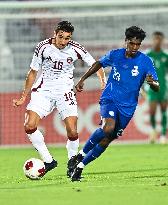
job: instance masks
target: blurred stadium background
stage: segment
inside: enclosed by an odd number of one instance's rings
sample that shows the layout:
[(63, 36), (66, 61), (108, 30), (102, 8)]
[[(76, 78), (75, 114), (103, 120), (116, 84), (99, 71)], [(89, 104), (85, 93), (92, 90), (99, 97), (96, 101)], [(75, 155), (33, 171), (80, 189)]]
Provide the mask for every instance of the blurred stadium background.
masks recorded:
[[(167, 38), (168, 29), (167, 25), (168, 19), (168, 0), (135, 0), (111, 0), (98, 1), (100, 0), (84, 1), (77, 0), (75, 1), (66, 0), (56, 1), (0, 1), (0, 145), (24, 145), (29, 144), (23, 129), (25, 106), (15, 109), (12, 106), (12, 99), (18, 97), (22, 89), (26, 74), (28, 72), (30, 63), (35, 47), (39, 41), (52, 36), (56, 24), (62, 20), (69, 20), (74, 24), (75, 28), (73, 39), (84, 45), (93, 56), (97, 59), (109, 50), (113, 48), (119, 47), (124, 45), (124, 32), (126, 28), (132, 25), (140, 25), (147, 33), (147, 37), (142, 46), (143, 51), (151, 47), (151, 35), (153, 31), (158, 30), (164, 32)], [(98, 100), (101, 92), (99, 88), (99, 83), (96, 75), (87, 81), (85, 91), (77, 96), (79, 108), (79, 118), (78, 129), (81, 141), (84, 142), (92, 131), (98, 126), (100, 120)], [(117, 141), (132, 142), (147, 142), (148, 134), (150, 130), (148, 110), (148, 104), (142, 99), (140, 99), (138, 108), (133, 119), (124, 133), (122, 138)], [(53, 144), (61, 144), (66, 142), (64, 127), (56, 111), (41, 122), (41, 128), (45, 135), (46, 142)], [(78, 62), (76, 66), (75, 74), (75, 82), (86, 71), (87, 67), (82, 62)], [(160, 114), (158, 110), (157, 118), (158, 126), (158, 132), (160, 129)], [(168, 41), (165, 41), (165, 48), (168, 49)], [(109, 72), (107, 68), (107, 77)]]

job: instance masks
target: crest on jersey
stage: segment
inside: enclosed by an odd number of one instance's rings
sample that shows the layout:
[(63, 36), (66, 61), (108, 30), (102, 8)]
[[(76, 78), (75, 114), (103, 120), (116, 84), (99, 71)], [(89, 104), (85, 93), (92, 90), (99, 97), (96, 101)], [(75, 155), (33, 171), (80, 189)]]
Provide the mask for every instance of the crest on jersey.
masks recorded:
[(114, 111), (109, 111), (109, 115), (113, 117), (114, 115)]
[(134, 67), (131, 72), (132, 74), (132, 76), (137, 76), (139, 74), (138, 67), (139, 66), (134, 66)]
[(73, 62), (73, 61), (72, 57), (68, 57), (67, 60), (67, 61), (69, 64)]

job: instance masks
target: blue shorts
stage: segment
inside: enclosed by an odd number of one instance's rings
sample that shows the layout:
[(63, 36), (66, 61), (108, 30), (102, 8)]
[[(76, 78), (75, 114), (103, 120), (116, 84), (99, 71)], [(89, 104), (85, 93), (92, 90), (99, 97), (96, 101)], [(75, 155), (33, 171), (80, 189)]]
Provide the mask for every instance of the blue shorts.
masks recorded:
[(124, 130), (130, 121), (132, 117), (132, 116), (130, 117), (124, 116), (118, 109), (115, 105), (113, 101), (103, 99), (103, 100), (100, 101), (100, 113), (103, 119), (104, 118), (113, 118), (115, 121), (116, 122), (114, 131), (113, 133), (114, 139), (117, 138), (122, 135), (123, 130)]

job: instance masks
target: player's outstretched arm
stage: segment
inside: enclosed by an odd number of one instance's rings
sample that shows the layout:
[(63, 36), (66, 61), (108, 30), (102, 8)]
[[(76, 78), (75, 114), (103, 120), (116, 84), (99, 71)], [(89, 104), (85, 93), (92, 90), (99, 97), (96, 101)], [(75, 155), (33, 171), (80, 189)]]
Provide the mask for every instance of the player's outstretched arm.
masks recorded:
[(146, 81), (150, 86), (150, 87), (153, 91), (158, 92), (160, 88), (159, 83), (159, 82), (154, 80), (152, 75), (150, 74), (149, 73), (146, 77)]
[(103, 68), (101, 68), (97, 71), (97, 75), (99, 79), (101, 88), (103, 90), (105, 88), (106, 84), (106, 78), (105, 73)]
[(81, 92), (83, 90), (84, 82), (85, 80), (93, 74), (95, 73), (102, 67), (99, 61), (96, 61), (90, 68), (81, 78), (78, 82), (75, 87), (78, 92)]
[(147, 94), (144, 88), (145, 87), (141, 87), (140, 92), (140, 96), (144, 99), (146, 100), (147, 98)]
[(30, 91), (35, 80), (36, 79), (37, 71), (36, 71), (32, 69), (28, 72), (28, 74), (26, 78), (24, 89), (21, 95), (20, 99), (14, 99), (13, 102), (13, 106), (16, 107), (20, 106), (21, 105), (25, 102), (27, 96)]

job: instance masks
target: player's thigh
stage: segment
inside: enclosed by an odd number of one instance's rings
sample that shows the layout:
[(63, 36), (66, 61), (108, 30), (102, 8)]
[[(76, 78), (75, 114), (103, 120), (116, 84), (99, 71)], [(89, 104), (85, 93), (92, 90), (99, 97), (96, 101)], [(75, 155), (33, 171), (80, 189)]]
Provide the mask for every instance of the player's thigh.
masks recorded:
[(150, 101), (149, 104), (149, 111), (150, 115), (155, 115), (157, 109), (158, 101)]
[(31, 95), (31, 99), (26, 109), (29, 110), (33, 111), (33, 112), (37, 113), (37, 114), (41, 119), (46, 116), (52, 112), (55, 106), (55, 100), (53, 100), (50, 96), (50, 92), (41, 91), (39, 92), (32, 92)]
[(160, 91), (159, 101), (160, 107), (162, 112), (165, 112), (167, 108), (168, 100), (168, 92), (165, 88)]
[(168, 102), (166, 101), (161, 101), (160, 104), (161, 111), (164, 112), (167, 110), (167, 106)]
[(100, 103), (100, 113), (103, 119), (103, 122), (102, 127), (105, 132), (112, 132), (114, 130), (115, 126), (116, 118), (117, 118), (117, 114), (118, 110), (112, 101), (105, 100), (101, 100)]
[(129, 116), (125, 116), (120, 113), (119, 114), (119, 115), (117, 119), (115, 129), (113, 134), (113, 138), (115, 139), (121, 136), (122, 136), (124, 130), (127, 126), (132, 118), (132, 116), (128, 117)]
[(102, 127), (105, 133), (112, 133), (114, 131), (116, 122), (116, 119), (111, 117), (112, 118), (103, 118), (103, 122)]
[(113, 101), (108, 100), (104, 99), (100, 101), (100, 113), (102, 118), (111, 118), (116, 119), (118, 110), (113, 102)]
[[(58, 95), (56, 102), (56, 106), (58, 111), (60, 115), (62, 120), (64, 120), (69, 117), (76, 117), (77, 119), (78, 115), (77, 108), (77, 104), (75, 94), (72, 89), (71, 91), (70, 89), (70, 91), (65, 92), (60, 95)], [(69, 121), (72, 121), (72, 125), (75, 120), (73, 119)]]

